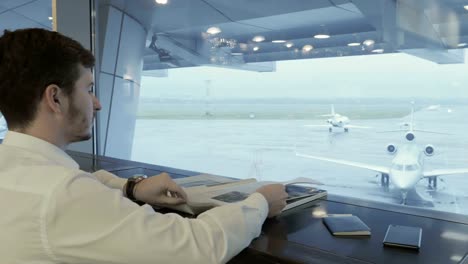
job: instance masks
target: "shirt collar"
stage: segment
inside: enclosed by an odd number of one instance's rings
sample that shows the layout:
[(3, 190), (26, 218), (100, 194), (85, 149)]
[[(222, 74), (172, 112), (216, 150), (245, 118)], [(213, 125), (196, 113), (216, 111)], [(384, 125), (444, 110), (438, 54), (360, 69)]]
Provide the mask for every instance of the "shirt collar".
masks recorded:
[(52, 144), (48, 142), (38, 138), (25, 134), (12, 131), (8, 131), (3, 141), (4, 145), (16, 147), (24, 149), (31, 152), (37, 153), (45, 157), (58, 163), (63, 166), (76, 169), (79, 169), (79, 165), (67, 154), (63, 150)]

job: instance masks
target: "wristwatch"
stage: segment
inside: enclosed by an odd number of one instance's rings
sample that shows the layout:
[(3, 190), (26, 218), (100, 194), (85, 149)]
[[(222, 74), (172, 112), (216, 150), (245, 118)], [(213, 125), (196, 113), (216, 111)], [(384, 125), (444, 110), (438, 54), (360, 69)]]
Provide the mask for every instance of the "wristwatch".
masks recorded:
[(136, 199), (134, 195), (134, 191), (136, 184), (143, 180), (147, 178), (147, 176), (142, 174), (137, 174), (132, 176), (129, 178), (128, 179), (125, 188), (125, 193), (127, 197), (128, 198), (133, 201), (136, 201)]

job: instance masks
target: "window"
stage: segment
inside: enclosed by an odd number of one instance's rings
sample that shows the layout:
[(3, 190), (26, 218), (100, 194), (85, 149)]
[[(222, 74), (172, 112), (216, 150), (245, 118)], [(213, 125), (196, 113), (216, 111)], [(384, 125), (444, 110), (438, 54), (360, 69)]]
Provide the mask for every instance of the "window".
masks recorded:
[[(468, 140), (464, 134), (468, 125), (465, 121), (468, 79), (464, 47), (468, 38), (460, 28), (466, 25), (462, 17), (466, 15), (463, 6), (456, 6), (448, 1), (439, 1), (433, 7), (421, 3), (411, 7), (400, 1), (361, 1), (357, 3), (345, 1), (339, 4), (311, 1), (294, 1), (276, 2), (267, 6), (257, 1), (242, 1), (242, 5), (224, 1), (170, 1), (165, 7), (154, 4), (151, 23), (139, 22), (150, 28), (142, 56), (143, 68), (137, 94), (138, 100), (130, 159), (183, 169), (241, 178), (253, 177), (262, 180), (284, 181), (299, 177), (312, 178), (331, 193), (390, 203), (400, 203), (402, 198), (398, 182), (389, 168), (398, 167), (417, 179), (413, 190), (420, 199), (428, 200), (426, 209), (468, 214), (468, 207), (458, 204), (466, 199), (467, 173), (440, 175), (438, 185), (427, 187), (435, 181), (424, 178), (426, 171), (468, 168), (467, 153)], [(384, 194), (381, 177), (390, 177), (390, 195)], [(426, 145), (434, 145), (434, 153), (424, 152)], [(132, 39), (129, 33), (121, 35), (124, 42)], [(393, 144), (395, 152), (389, 153), (388, 144)], [(407, 133), (415, 134), (413, 140)], [(407, 201), (409, 205), (418, 203)]]
[(3, 140), (8, 129), (7, 126), (6, 121), (2, 114), (0, 112), (0, 140)]
[[(52, 17), (52, 2), (40, 0), (41, 1), (30, 1), (26, 3), (22, 3), (22, 1), (4, 1), (0, 3), (0, 36), (3, 35), (3, 30), (14, 30), (22, 28), (32, 28), (30, 27), (39, 28), (52, 29), (53, 18)], [(0, 111), (0, 141), (2, 141), (7, 130), (7, 125), (3, 116)]]

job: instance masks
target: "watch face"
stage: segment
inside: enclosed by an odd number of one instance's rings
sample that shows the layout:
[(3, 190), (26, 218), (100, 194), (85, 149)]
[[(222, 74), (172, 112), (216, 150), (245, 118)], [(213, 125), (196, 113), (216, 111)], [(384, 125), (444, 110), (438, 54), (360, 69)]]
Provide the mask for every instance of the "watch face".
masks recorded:
[(147, 178), (147, 175), (143, 174), (136, 174), (132, 175), (129, 179), (136, 180), (143, 179)]

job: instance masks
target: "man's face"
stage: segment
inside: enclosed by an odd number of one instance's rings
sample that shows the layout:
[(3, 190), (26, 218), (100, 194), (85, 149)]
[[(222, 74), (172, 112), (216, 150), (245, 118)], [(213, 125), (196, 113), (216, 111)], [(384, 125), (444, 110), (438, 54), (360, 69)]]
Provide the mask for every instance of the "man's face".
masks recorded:
[(100, 103), (92, 91), (93, 85), (93, 76), (91, 70), (87, 69), (80, 65), (79, 67), (80, 75), (79, 79), (76, 81), (74, 89), (70, 97), (67, 115), (66, 133), (65, 137), (68, 142), (76, 142), (90, 139), (92, 135), (92, 131), (93, 119), (97, 111), (101, 109)]

